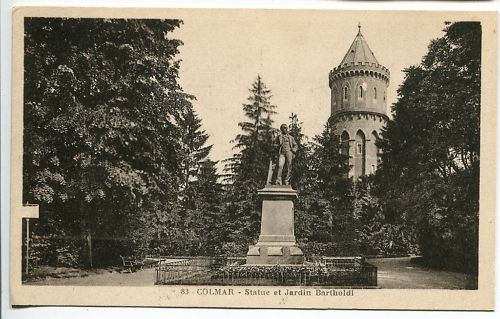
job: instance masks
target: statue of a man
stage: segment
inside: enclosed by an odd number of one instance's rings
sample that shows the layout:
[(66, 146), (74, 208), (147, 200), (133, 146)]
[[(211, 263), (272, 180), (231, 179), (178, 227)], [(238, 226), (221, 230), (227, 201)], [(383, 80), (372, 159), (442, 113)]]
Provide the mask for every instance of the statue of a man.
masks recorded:
[[(278, 169), (275, 184), (280, 185), (290, 185), (291, 174), (292, 170), (292, 163), (294, 156), (297, 151), (298, 147), (294, 139), (288, 132), (288, 127), (285, 123), (280, 126), (280, 132), (275, 138), (274, 144), (275, 142), (279, 148), (278, 155)], [(286, 163), (287, 168), (286, 177), (284, 182), (282, 176), (283, 168)], [(270, 163), (270, 171), (268, 175), (268, 183), (269, 185), (272, 177), (272, 163)]]

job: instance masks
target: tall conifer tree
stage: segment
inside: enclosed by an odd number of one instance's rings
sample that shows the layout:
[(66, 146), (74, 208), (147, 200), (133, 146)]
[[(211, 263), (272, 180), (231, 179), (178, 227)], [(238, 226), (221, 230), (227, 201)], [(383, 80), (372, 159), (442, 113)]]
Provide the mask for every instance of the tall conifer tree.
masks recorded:
[(226, 173), (228, 173), (231, 184), (227, 209), (233, 221), (230, 228), (234, 230), (229, 236), (233, 240), (247, 242), (258, 235), (258, 227), (260, 220), (260, 203), (257, 197), (257, 189), (264, 186), (267, 176), (268, 165), (273, 152), (272, 133), (272, 117), (275, 113), (276, 106), (271, 103), (271, 93), (259, 75), (252, 85), (247, 103), (243, 104), (243, 110), (246, 116), (246, 120), (238, 124), (243, 132), (236, 136), (234, 149), (238, 151), (226, 164)]
[(212, 145), (206, 145), (209, 136), (202, 128), (202, 122), (193, 108), (188, 108), (184, 114), (181, 114), (178, 121), (181, 132), (181, 171), (182, 169), (181, 183), (183, 202), (184, 208), (193, 208), (195, 195), (195, 190), (192, 186), (193, 179), (196, 179), (202, 162), (205, 161), (210, 152)]

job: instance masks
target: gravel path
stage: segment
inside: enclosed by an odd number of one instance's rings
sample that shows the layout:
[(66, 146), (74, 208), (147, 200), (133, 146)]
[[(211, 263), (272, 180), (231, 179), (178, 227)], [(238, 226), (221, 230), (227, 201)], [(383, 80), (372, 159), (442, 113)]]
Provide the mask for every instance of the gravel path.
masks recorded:
[(155, 268), (150, 268), (148, 269), (141, 270), (131, 273), (112, 272), (101, 274), (90, 275), (86, 277), (60, 278), (47, 278), (43, 280), (27, 283), (30, 285), (57, 285), (80, 286), (153, 286), (155, 279)]
[[(154, 267), (130, 273), (131, 272), (123, 272), (113, 271), (97, 274), (93, 274), (83, 277), (59, 278), (48, 277), (42, 280), (39, 280), (27, 283), (29, 285), (52, 285), (85, 286), (152, 286), (154, 285), (156, 273)], [(181, 261), (181, 259), (169, 259), (165, 262), (174, 262)]]
[(477, 285), (475, 276), (455, 272), (431, 269), (417, 265), (411, 262), (411, 257), (406, 257), (402, 258), (390, 258), (370, 259), (367, 261), (378, 268), (378, 284), (379, 288), (401, 289), (476, 289)]

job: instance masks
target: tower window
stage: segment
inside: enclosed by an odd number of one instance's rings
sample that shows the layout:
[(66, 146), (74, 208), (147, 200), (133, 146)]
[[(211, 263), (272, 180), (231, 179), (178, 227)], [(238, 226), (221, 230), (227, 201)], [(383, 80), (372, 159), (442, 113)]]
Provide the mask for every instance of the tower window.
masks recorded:
[(343, 93), (344, 97), (344, 100), (347, 100), (348, 98), (348, 88), (346, 87), (344, 87), (344, 93), (343, 91), (344, 95)]
[(355, 152), (356, 154), (354, 158), (354, 177), (358, 177), (362, 176), (366, 174), (366, 139), (364, 134), (362, 130), (358, 130), (358, 131), (355, 138), (356, 142), (356, 148)]
[(378, 89), (374, 88), (374, 99), (377, 99), (377, 90)]
[(349, 159), (349, 155), (350, 151), (349, 149), (350, 147), (349, 142), (350, 138), (348, 133), (345, 131), (344, 131), (341, 136), (341, 144), (340, 153), (345, 156), (346, 163), (344, 164), (348, 165)]
[(362, 99), (363, 97), (363, 88), (360, 84), (358, 91), (359, 90), (358, 96)]

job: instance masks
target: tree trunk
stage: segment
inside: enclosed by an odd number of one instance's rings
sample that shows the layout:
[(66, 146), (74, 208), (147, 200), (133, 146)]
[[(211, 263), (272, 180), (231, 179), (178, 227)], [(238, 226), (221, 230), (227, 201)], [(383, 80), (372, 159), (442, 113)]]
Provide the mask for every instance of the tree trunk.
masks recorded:
[(81, 205), (80, 208), (81, 215), (84, 216), (82, 220), (82, 234), (86, 251), (86, 258), (87, 264), (91, 269), (93, 266), (92, 242), (91, 228), (90, 225), (90, 215), (83, 205)]
[(92, 237), (90, 229), (87, 229), (87, 239), (88, 255), (88, 259), (90, 268), (94, 267), (93, 266), (93, 262), (92, 247)]

